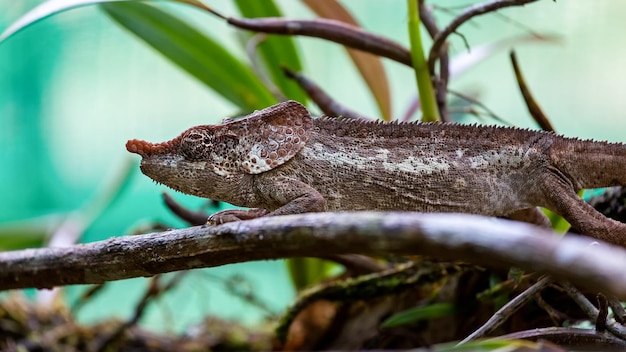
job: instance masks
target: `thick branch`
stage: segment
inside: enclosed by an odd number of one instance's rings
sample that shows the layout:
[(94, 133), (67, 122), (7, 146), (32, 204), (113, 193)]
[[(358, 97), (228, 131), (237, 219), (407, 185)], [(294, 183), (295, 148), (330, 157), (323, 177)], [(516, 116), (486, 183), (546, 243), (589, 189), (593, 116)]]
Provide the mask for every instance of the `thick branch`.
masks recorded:
[(422, 254), (440, 259), (459, 260), (490, 266), (516, 266), (525, 270), (545, 272), (558, 279), (566, 280), (626, 299), (626, 253), (624, 249), (605, 244), (589, 246), (590, 239), (582, 237), (559, 238), (552, 233), (527, 224), (463, 214), (425, 214), (402, 212), (354, 212), (350, 213), (315, 213), (263, 218), (214, 226), (203, 226), (137, 236), (113, 238), (105, 241), (63, 248), (42, 248), (0, 253), (0, 289), (32, 287), (43, 288), (71, 284), (90, 284), (188, 269), (210, 267), (240, 262), (291, 257), (334, 255), (350, 253), (373, 255), (397, 254), (401, 255)]
[(412, 66), (410, 51), (394, 41), (379, 35), (368, 32), (360, 28), (340, 21), (328, 19), (300, 20), (277, 18), (238, 18), (222, 16), (214, 11), (211, 12), (227, 20), (228, 23), (239, 28), (245, 29), (257, 32), (285, 35), (296, 35), (320, 38), (344, 45), (348, 47), (384, 57), (399, 62), (408, 66)]

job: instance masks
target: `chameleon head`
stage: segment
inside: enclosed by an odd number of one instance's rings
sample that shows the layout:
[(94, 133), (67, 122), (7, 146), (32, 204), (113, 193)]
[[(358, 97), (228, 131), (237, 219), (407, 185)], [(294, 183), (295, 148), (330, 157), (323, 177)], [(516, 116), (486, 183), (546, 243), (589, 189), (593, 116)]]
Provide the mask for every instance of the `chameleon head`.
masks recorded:
[(156, 181), (181, 192), (207, 198), (220, 199), (220, 196), (237, 175), (236, 171), (236, 140), (228, 138), (222, 139), (225, 143), (221, 144), (220, 139), (216, 140), (213, 126), (199, 126), (188, 130), (172, 140), (161, 143), (151, 143), (140, 140), (130, 140), (126, 143), (126, 147), (129, 152), (138, 154), (142, 157), (140, 169), (146, 175)]
[(127, 151), (141, 155), (141, 171), (154, 180), (184, 193), (209, 198), (228, 201), (227, 197), (246, 175), (257, 174), (268, 171), (284, 163), (297, 154), (307, 141), (313, 122), (307, 110), (300, 103), (289, 101), (256, 112), (241, 119), (226, 122), (220, 125), (203, 125), (190, 128), (179, 136), (169, 141), (161, 143), (151, 143), (140, 140), (129, 140), (126, 145)]

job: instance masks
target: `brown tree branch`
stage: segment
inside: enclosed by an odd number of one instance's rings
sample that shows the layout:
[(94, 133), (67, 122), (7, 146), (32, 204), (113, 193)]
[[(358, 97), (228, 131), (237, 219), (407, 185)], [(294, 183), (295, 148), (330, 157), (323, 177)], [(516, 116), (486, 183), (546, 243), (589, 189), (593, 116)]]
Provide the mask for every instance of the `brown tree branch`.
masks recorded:
[(491, 318), (478, 329), (457, 344), (457, 346), (461, 345), (473, 340), (484, 337), (499, 327), (529, 301), (533, 299), (534, 295), (542, 291), (546, 287), (552, 283), (552, 279), (549, 277), (543, 277), (542, 279), (508, 302), (495, 313), (493, 314)]
[(291, 70), (286, 67), (281, 67), (287, 77), (296, 81), (296, 82), (322, 111), (325, 115), (329, 116), (344, 117), (356, 119), (371, 119), (352, 110), (335, 100), (323, 90), (313, 81), (302, 74)]
[(184, 207), (180, 204), (174, 200), (175, 199), (166, 192), (163, 192), (162, 195), (164, 203), (170, 211), (189, 224), (193, 226), (199, 225), (206, 224), (209, 215), (201, 211), (193, 211)]
[(517, 83), (528, 110), (531, 116), (544, 131), (555, 131), (547, 116), (543, 111), (538, 103), (534, 98), (525, 80), (516, 56), (515, 51), (510, 51), (510, 57)]
[(230, 24), (236, 27), (262, 33), (285, 35), (296, 35), (320, 38), (347, 46), (352, 48), (390, 59), (412, 67), (410, 51), (398, 43), (382, 36), (364, 30), (358, 27), (340, 21), (327, 19), (303, 20), (286, 19), (277, 17), (257, 18), (239, 18), (223, 16), (211, 8), (210, 12), (219, 17), (224, 19)]
[(439, 57), (441, 50), (449, 35), (455, 32), (457, 28), (467, 21), (476, 16), (491, 12), (496, 11), (502, 8), (514, 6), (521, 6), (528, 3), (534, 2), (539, 0), (492, 0), (477, 4), (471, 6), (466, 9), (444, 28), (439, 33), (435, 38), (429, 53), (428, 62), (429, 70), (433, 76), (435, 72), (435, 64)]
[(626, 341), (616, 337), (607, 332), (603, 333), (599, 333), (592, 329), (556, 327), (546, 327), (516, 332), (499, 336), (493, 339), (516, 340), (520, 339), (524, 340), (541, 341), (541, 340), (548, 341), (568, 350), (570, 347), (574, 350), (597, 350), (614, 351), (623, 350), (626, 346)]
[(70, 247), (32, 249), (0, 253), (0, 290), (29, 287), (42, 288), (72, 284), (90, 284), (188, 269), (210, 267), (246, 261), (354, 253), (370, 255), (408, 255), (425, 254), (437, 259), (458, 260), (495, 267), (515, 266), (528, 271), (540, 271), (560, 280), (565, 280), (626, 299), (626, 250), (603, 243), (590, 246), (591, 239), (577, 236), (559, 238), (551, 232), (523, 223), (464, 214), (425, 214), (405, 212), (352, 212), (348, 213), (314, 213), (262, 218), (213, 226), (202, 226), (136, 236), (112, 238), (104, 241)]
[[(593, 305), (578, 289), (568, 282), (560, 282), (560, 285), (565, 291), (576, 303), (587, 316), (593, 321), (597, 321), (600, 310)], [(626, 340), (626, 327), (620, 324), (613, 319), (609, 319), (604, 325), (609, 332), (619, 338)]]

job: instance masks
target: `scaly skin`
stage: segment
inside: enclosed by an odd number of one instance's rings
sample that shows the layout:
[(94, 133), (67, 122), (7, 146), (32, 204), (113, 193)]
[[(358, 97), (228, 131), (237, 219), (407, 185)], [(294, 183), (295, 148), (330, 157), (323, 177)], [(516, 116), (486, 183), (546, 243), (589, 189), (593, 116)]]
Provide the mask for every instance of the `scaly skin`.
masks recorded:
[(510, 217), (546, 224), (534, 207), (541, 206), (559, 213), (581, 232), (593, 237), (626, 247), (626, 225), (604, 217), (577, 197), (579, 189), (626, 185), (626, 145), (566, 138), (552, 133), (504, 127), (417, 123), (386, 123), (325, 117), (313, 119), (305, 108), (297, 102), (288, 101), (254, 113), (244, 118), (217, 125), (195, 126), (170, 141), (156, 144), (138, 140), (127, 141), (127, 150), (142, 156), (141, 169), (147, 176), (178, 191), (254, 209), (248, 210), (229, 210), (215, 214), (208, 221), (216, 223), (248, 219), (262, 216), (338, 210), (405, 210), (427, 212), (457, 212)]

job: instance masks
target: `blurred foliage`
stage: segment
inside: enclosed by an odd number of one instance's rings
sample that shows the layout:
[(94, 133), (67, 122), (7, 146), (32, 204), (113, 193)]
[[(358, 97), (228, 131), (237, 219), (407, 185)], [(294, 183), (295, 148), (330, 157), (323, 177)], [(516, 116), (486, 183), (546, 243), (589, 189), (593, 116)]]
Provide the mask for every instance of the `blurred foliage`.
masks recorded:
[(159, 9), (151, 5), (131, 1), (103, 4), (101, 6), (108, 15), (125, 28), (153, 47), (169, 59), (213, 90), (245, 111), (266, 107), (273, 104), (277, 101), (249, 67), (242, 63), (216, 42), (177, 17)]
[[(299, 86), (292, 80), (287, 78), (281, 68), (283, 66), (295, 71), (301, 71), (302, 67), (298, 52), (292, 38), (288, 36), (281, 36), (257, 34), (249, 38), (247, 46), (248, 56), (253, 64), (258, 52), (263, 60), (263, 67), (254, 67), (258, 76), (264, 77), (265, 75), (264, 69), (268, 72), (271, 80), (265, 77), (265, 82), (271, 87), (275, 86), (280, 89), (280, 95), (290, 99), (298, 101), (306, 105), (307, 97)], [(259, 0), (255, 1), (235, 0), (236, 5), (243, 16), (251, 18), (262, 17), (282, 17), (281, 12), (272, 0)]]
[[(50, 0), (41, 4), (12, 24), (0, 36), (0, 43), (22, 29), (51, 15), (80, 6), (97, 4), (110, 18), (210, 89), (245, 112), (266, 107), (284, 99), (292, 99), (305, 103), (310, 100), (302, 89), (284, 75), (281, 66), (296, 71), (303, 71), (303, 65), (295, 40), (287, 36), (247, 34), (244, 50), (248, 55), (247, 60), (241, 59), (216, 40), (217, 32), (207, 34), (179, 15), (155, 5), (137, 1), (83, 0)], [(85, 230), (127, 190), (136, 163), (125, 166), (111, 186), (105, 188), (83, 207), (73, 212), (21, 222), (0, 227), (0, 251), (45, 245), (50, 238), (72, 243), (77, 241)], [(422, 26), (417, 10), (417, 1), (407, 0), (409, 37), (419, 94), (415, 101), (415, 110), (421, 103), (424, 120), (435, 121), (440, 120), (424, 53), (424, 44), (421, 37)], [(374, 98), (384, 119), (391, 119), (391, 96), (387, 77), (379, 57), (349, 51), (353, 62)], [(289, 271), (294, 285), (298, 291), (321, 281), (336, 272), (336, 266), (326, 261), (308, 258), (297, 258), (289, 261)], [(32, 169), (44, 167), (49, 160), (40, 126), (41, 121), (35, 120), (41, 115), (37, 103), (30, 105), (33, 121), (21, 121), (32, 130), (27, 131), (28, 143), (21, 143), (30, 149), (26, 152), (33, 157), (24, 162), (23, 175), (39, 174)], [(437, 303), (404, 310), (385, 319), (380, 327), (391, 328), (456, 314), (456, 307), (449, 303)], [(500, 42), (496, 45), (477, 47), (482, 57), (459, 55), (452, 63), (454, 73), (472, 67), (508, 44), (521, 41), (546, 41), (550, 38), (531, 35)], [(233, 0), (243, 17), (280, 17), (283, 13), (272, 0)], [(462, 347), (436, 346), (432, 350), (489, 350), (536, 348), (535, 344), (517, 341), (482, 341), (468, 344)], [(321, 17), (335, 18), (358, 25), (349, 11), (336, 1), (319, 2), (302, 1)], [(55, 177), (51, 174), (48, 179), (33, 180), (28, 191), (41, 195), (42, 203), (51, 198), (44, 196), (50, 189)], [(210, 9), (196, 0), (171, 0), (170, 2), (185, 3), (204, 11)], [(557, 229), (566, 229), (567, 225), (557, 216), (549, 214)], [(38, 84), (37, 75), (33, 74), (32, 84)], [(408, 120), (414, 110), (409, 109)], [(66, 229), (71, 229), (72, 233), (68, 236)]]
[[(0, 42), (26, 27), (46, 17), (75, 7), (99, 3), (104, 12), (120, 25), (159, 52), (173, 63), (205, 85), (246, 112), (266, 107), (284, 99), (291, 99), (306, 103), (308, 97), (295, 82), (287, 78), (280, 67), (285, 67), (297, 71), (303, 70), (301, 61), (293, 39), (288, 36), (257, 34), (248, 37), (247, 43), (248, 62), (241, 62), (233, 53), (180, 17), (150, 4), (135, 1), (81, 0), (52, 0), (41, 4), (23, 16), (0, 35)], [(428, 112), (423, 114), (424, 118), (433, 121), (440, 119), (431, 84), (420, 31), (421, 26), (416, 1), (408, 0), (410, 42), (414, 65), (423, 109)], [(385, 72), (378, 57), (349, 50), (351, 57), (378, 104), (383, 116), (388, 119), (390, 115), (389, 88)], [(335, 266), (315, 259), (288, 260), (289, 272), (295, 287), (299, 290), (311, 285), (328, 276)], [(233, 1), (244, 17), (280, 17), (282, 13), (272, 0), (244, 1)], [(354, 25), (358, 25), (348, 11), (335, 1), (323, 3), (304, 1), (312, 10), (321, 15), (345, 20)], [(210, 8), (195, 0), (171, 0), (194, 6), (201, 10), (211, 12)], [(501, 48), (501, 46), (486, 51), (485, 57)], [(10, 248), (17, 248), (14, 243)], [(256, 59), (258, 55), (262, 61)]]
[(381, 328), (388, 328), (417, 323), (417, 322), (456, 314), (457, 310), (453, 304), (449, 303), (437, 303), (408, 309), (393, 315), (381, 323)]

